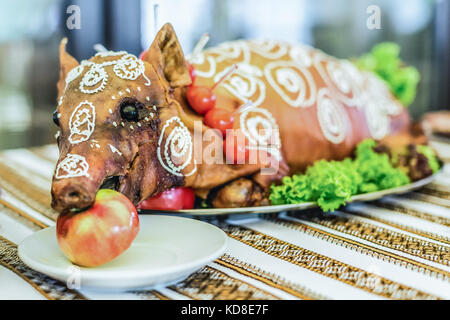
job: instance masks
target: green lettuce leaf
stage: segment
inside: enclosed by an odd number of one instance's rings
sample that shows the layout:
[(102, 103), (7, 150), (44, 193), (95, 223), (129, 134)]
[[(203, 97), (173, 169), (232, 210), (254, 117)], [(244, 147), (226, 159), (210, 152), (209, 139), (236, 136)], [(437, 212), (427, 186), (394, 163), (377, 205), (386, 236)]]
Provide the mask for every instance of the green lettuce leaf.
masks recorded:
[(356, 150), (356, 157), (354, 161), (355, 168), (362, 178), (362, 182), (358, 187), (359, 193), (364, 193), (377, 191), (396, 187), (407, 184), (411, 181), (410, 180), (406, 173), (400, 169), (394, 168), (387, 154), (375, 152), (373, 148), (376, 146), (376, 142), (372, 139), (368, 139), (359, 144)]
[(420, 74), (416, 68), (405, 65), (400, 58), (400, 46), (394, 43), (387, 42), (385, 43), (381, 43), (375, 46), (370, 53), (364, 55), (359, 58), (356, 63), (360, 69), (370, 71), (375, 73), (387, 83), (392, 93), (404, 106), (408, 106), (414, 102), (416, 95), (417, 87), (420, 80)]
[(270, 194), (269, 199), (273, 205), (288, 204), (297, 204), (312, 201), (316, 202), (324, 212), (333, 211), (346, 204), (353, 195), (387, 189), (397, 187), (409, 183), (411, 179), (400, 169), (394, 168), (387, 154), (375, 152), (373, 148), (377, 145), (374, 140), (368, 139), (359, 144), (356, 150), (355, 160), (348, 158), (342, 161), (330, 161), (322, 160), (307, 168), (305, 174), (297, 174), (290, 177), (284, 177), (281, 185), (272, 185), (270, 189)]

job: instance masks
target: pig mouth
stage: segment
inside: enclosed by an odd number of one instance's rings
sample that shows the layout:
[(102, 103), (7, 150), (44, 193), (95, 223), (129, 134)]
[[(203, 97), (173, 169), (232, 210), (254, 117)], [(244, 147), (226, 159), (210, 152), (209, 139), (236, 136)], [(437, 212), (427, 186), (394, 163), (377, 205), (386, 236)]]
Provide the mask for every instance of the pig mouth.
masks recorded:
[(99, 189), (108, 189), (116, 191), (119, 191), (120, 183), (122, 176), (110, 176), (106, 178), (105, 179)]

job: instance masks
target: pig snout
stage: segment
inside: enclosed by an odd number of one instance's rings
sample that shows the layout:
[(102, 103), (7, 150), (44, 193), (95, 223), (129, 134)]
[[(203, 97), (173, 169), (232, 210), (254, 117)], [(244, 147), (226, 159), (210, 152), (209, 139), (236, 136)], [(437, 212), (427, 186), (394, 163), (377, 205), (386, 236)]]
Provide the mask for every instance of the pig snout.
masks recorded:
[(84, 209), (90, 206), (94, 203), (96, 194), (97, 188), (87, 183), (83, 183), (82, 181), (70, 181), (70, 179), (66, 179), (64, 180), (59, 180), (54, 182), (52, 186), (52, 206), (56, 211), (61, 212), (66, 212), (72, 209)]

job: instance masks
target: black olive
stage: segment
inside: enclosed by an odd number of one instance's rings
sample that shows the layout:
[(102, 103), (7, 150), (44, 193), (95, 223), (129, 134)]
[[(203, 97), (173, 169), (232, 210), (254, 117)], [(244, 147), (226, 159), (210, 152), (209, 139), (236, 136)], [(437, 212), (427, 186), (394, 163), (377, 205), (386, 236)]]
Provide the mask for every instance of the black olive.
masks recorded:
[(121, 115), (121, 117), (124, 119), (128, 121), (138, 121), (139, 119), (139, 113), (136, 104), (130, 103), (131, 102), (127, 102), (123, 104), (122, 105), (120, 109)]
[(58, 113), (56, 109), (53, 113), (53, 121), (55, 124), (55, 125), (59, 127), (60, 126), (59, 121)]

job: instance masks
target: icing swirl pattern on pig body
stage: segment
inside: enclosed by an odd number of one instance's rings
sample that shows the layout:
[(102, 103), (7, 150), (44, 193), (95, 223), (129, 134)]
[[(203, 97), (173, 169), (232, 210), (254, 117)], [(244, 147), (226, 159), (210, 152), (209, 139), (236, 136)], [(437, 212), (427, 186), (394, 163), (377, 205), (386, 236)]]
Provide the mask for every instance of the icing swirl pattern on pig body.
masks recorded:
[(409, 117), (403, 107), (390, 93), (385, 83), (374, 74), (358, 70), (350, 61), (337, 59), (327, 55), (321, 51), (304, 45), (291, 45), (284, 42), (272, 41), (250, 41), (240, 40), (221, 44), (217, 47), (205, 50), (190, 60), (196, 71), (196, 84), (210, 86), (233, 64), (238, 64), (238, 71), (233, 74), (216, 90), (217, 106), (231, 110), (250, 99), (256, 107), (268, 110), (273, 116), (280, 130), (282, 148), (292, 172), (301, 170), (319, 159), (341, 159), (349, 155), (359, 141), (365, 138), (382, 139), (389, 135), (396, 134), (409, 126)]

